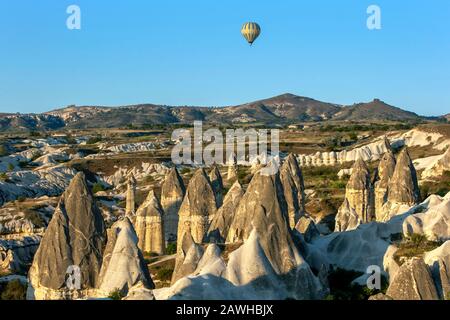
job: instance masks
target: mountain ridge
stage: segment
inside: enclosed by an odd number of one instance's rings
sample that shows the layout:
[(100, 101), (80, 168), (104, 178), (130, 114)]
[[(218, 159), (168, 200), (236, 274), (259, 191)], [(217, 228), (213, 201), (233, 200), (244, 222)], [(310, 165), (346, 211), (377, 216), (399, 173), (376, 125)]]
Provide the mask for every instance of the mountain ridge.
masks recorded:
[(233, 106), (218, 107), (174, 106), (151, 104), (137, 104), (112, 107), (104, 106), (77, 106), (73, 105), (37, 114), (0, 113), (0, 131), (23, 130), (54, 130), (66, 127), (72, 129), (105, 128), (122, 127), (132, 124), (136, 126), (192, 123), (195, 119), (219, 124), (244, 124), (248, 123), (263, 124), (277, 124), (282, 125), (303, 122), (318, 122), (334, 120), (347, 121), (419, 121), (427, 118), (388, 104), (378, 99), (368, 102), (357, 103), (352, 105), (344, 105), (316, 100), (312, 98), (286, 93), (277, 96)]

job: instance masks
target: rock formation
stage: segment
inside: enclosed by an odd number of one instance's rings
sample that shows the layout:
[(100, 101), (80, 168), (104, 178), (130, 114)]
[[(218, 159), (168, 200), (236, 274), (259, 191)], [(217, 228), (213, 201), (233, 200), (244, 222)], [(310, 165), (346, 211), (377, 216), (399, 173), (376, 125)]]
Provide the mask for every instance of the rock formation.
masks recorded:
[(312, 240), (320, 235), (320, 233), (316, 226), (314, 221), (311, 217), (307, 216), (301, 216), (295, 227), (296, 230), (302, 234), (306, 242), (311, 242)]
[(323, 289), (319, 281), (312, 273), (308, 265), (303, 259), (297, 246), (294, 242), (287, 216), (287, 206), (284, 197), (282, 185), (278, 174), (272, 175), (267, 175), (257, 172), (252, 179), (237, 209), (227, 237), (227, 242), (231, 243), (248, 240), (251, 234), (254, 233), (263, 252), (275, 273), (280, 276), (288, 292), (294, 292), (291, 297), (301, 299), (310, 294), (320, 296), (318, 292)]
[[(29, 288), (28, 297), (38, 299), (55, 299), (76, 298), (92, 294), (93, 289), (97, 287), (102, 260), (102, 254), (106, 241), (106, 234), (104, 222), (100, 212), (88, 187), (83, 173), (78, 173), (71, 182), (67, 190), (63, 193), (34, 258), (32, 266), (29, 272)], [(80, 285), (79, 290), (68, 290), (66, 283), (67, 272), (73, 266), (80, 270)]]
[(295, 227), (300, 217), (305, 214), (305, 199), (303, 175), (299, 166), (297, 160), (293, 154), (289, 154), (280, 169), (280, 177), (284, 192), (284, 195), (287, 205), (289, 224), (292, 229)]
[(383, 207), (378, 217), (383, 221), (388, 221), (392, 216), (405, 211), (410, 207), (420, 202), (420, 191), (419, 189), (416, 171), (409, 154), (407, 148), (404, 148), (401, 152), (398, 158), (393, 175), (388, 184), (388, 194), (387, 201)]
[(400, 268), (393, 280), (392, 280), (386, 293), (387, 295), (395, 300), (438, 300), (439, 298), (431, 273), (428, 267), (425, 263), (422, 258), (412, 258), (404, 263)]
[(125, 210), (126, 215), (130, 217), (134, 216), (135, 212), (135, 204), (136, 184), (137, 184), (136, 179), (135, 179), (133, 174), (130, 174), (127, 180), (127, 184), (126, 205), (126, 212)]
[(164, 225), (164, 233), (166, 241), (172, 242), (177, 239), (177, 235), (179, 216), (179, 210), (183, 200), (185, 193), (185, 187), (183, 181), (176, 168), (176, 167), (171, 168), (162, 185), (161, 194), (161, 203), (164, 213), (163, 219)]
[(138, 247), (138, 238), (130, 220), (125, 217), (117, 222), (108, 230), (108, 241), (105, 249), (103, 253), (103, 261), (99, 278), (99, 289), (96, 296), (107, 296), (112, 292), (117, 290), (126, 295), (129, 289), (136, 285), (142, 285), (147, 288), (155, 288), (141, 252)]
[(239, 181), (236, 181), (225, 196), (224, 202), (217, 212), (209, 227), (207, 240), (210, 242), (224, 243), (228, 234), (230, 226), (232, 222), (234, 215), (236, 209), (241, 199), (244, 194), (244, 191)]
[(192, 274), (196, 270), (197, 266), (201, 259), (203, 254), (203, 248), (198, 244), (196, 244), (190, 232), (187, 229), (183, 236), (179, 242), (179, 247), (177, 253), (174, 271), (172, 277), (172, 284), (185, 276)]
[(430, 267), (440, 298), (446, 300), (450, 299), (450, 241), (446, 241), (445, 243), (438, 248), (425, 254), (424, 259), (425, 263)]
[(448, 147), (446, 152), (430, 167), (424, 170), (422, 174), (422, 178), (425, 179), (434, 179), (439, 177), (443, 175), (446, 171), (450, 171), (450, 147)]
[[(429, 240), (436, 241), (443, 241), (450, 240), (450, 193), (443, 198), (435, 195), (430, 196), (425, 202), (420, 205), (423, 208), (421, 212), (408, 216), (403, 223), (403, 234), (406, 236), (413, 234), (421, 234), (426, 235)], [(423, 204), (429, 204), (426, 206)]]
[[(204, 169), (198, 169), (190, 181), (183, 201), (179, 211), (178, 239), (183, 239), (184, 233), (188, 232), (192, 233), (193, 241), (197, 243), (202, 243), (205, 236), (206, 236), (209, 226), (215, 215), (217, 210), (215, 194), (209, 179)], [(177, 249), (180, 249), (181, 241), (178, 241)]]
[(222, 206), (223, 200), (223, 183), (222, 179), (221, 174), (217, 166), (215, 165), (210, 172), (209, 177), (211, 184), (215, 194), (217, 207), (218, 207)]
[(151, 190), (143, 204), (138, 209), (136, 213), (135, 226), (136, 231), (139, 241), (139, 247), (143, 252), (154, 253), (161, 255), (164, 254), (165, 244), (164, 235), (163, 216), (164, 214), (160, 204), (153, 190)]
[(233, 155), (230, 159), (228, 165), (227, 177), (227, 181), (228, 185), (230, 185), (235, 182), (235, 181), (238, 177), (238, 172), (236, 156), (233, 153)]
[(410, 157), (407, 149), (405, 148), (400, 154), (397, 160), (396, 166), (391, 180), (389, 184), (388, 201), (401, 204), (405, 204), (409, 206), (416, 204), (420, 201), (420, 189), (419, 191), (417, 176), (416, 171)]
[(389, 149), (382, 157), (378, 167), (377, 174), (377, 180), (375, 183), (375, 209), (376, 217), (377, 221), (381, 221), (383, 217), (380, 217), (383, 205), (387, 202), (388, 190), (389, 181), (393, 175), (395, 169), (396, 161), (393, 152)]
[(125, 295), (132, 286), (141, 284), (149, 288), (153, 287), (148, 271), (141, 253), (137, 245), (138, 239), (131, 223), (127, 217), (115, 223), (111, 229), (106, 233), (104, 221), (88, 186), (83, 173), (78, 173), (62, 196), (37, 251), (28, 275), (29, 283), (27, 294), (27, 299), (80, 299), (94, 297), (105, 297), (117, 289)]
[(373, 187), (371, 182), (370, 173), (364, 161), (360, 157), (353, 166), (352, 175), (351, 175), (346, 187), (345, 199), (336, 216), (336, 222), (335, 231), (339, 232), (354, 229), (361, 223), (366, 223), (372, 221), (374, 218), (374, 202)]

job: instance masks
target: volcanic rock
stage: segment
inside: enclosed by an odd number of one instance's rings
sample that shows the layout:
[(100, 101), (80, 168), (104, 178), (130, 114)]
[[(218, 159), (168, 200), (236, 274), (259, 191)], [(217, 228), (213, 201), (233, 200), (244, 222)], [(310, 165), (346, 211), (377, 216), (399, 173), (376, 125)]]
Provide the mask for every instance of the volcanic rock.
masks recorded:
[(154, 288), (147, 266), (141, 252), (138, 247), (138, 238), (131, 222), (126, 216), (124, 218), (116, 222), (108, 231), (108, 241), (105, 249), (103, 253), (103, 262), (100, 273), (99, 282), (100, 283), (98, 295), (107, 296), (114, 291), (118, 290), (125, 296), (129, 289), (140, 283), (145, 287), (149, 289)]
[(239, 181), (236, 181), (230, 189), (226, 195), (224, 201), (223, 205), (220, 207), (210, 225), (208, 232), (208, 242), (224, 243), (228, 234), (235, 212), (244, 194), (244, 191)]
[(376, 217), (377, 221), (381, 221), (380, 213), (381, 213), (383, 205), (387, 202), (388, 192), (388, 188), (390, 180), (393, 175), (395, 169), (396, 163), (395, 157), (392, 151), (389, 149), (383, 156), (379, 164), (377, 172), (378, 179), (375, 183), (375, 209)]
[(303, 175), (299, 166), (296, 157), (292, 154), (290, 154), (285, 160), (280, 170), (280, 177), (283, 188), (285, 200), (286, 200), (290, 227), (294, 228), (301, 216), (305, 215), (305, 199)]
[(335, 231), (344, 231), (354, 229), (361, 223), (366, 223), (372, 221), (374, 218), (374, 202), (373, 187), (371, 183), (370, 173), (364, 161), (360, 157), (353, 166), (352, 175), (351, 175), (346, 187), (345, 199), (336, 216), (336, 222)]
[(179, 218), (179, 210), (181, 206), (185, 193), (185, 187), (183, 181), (176, 168), (176, 167), (171, 168), (162, 185), (161, 194), (161, 203), (164, 213), (163, 219), (164, 223), (164, 229), (165, 239), (170, 242), (175, 241), (177, 237), (178, 224)]
[(438, 300), (439, 298), (431, 273), (428, 267), (425, 263), (422, 258), (412, 258), (403, 264), (390, 284), (386, 294), (396, 300)]
[(217, 166), (214, 166), (212, 170), (210, 171), (209, 178), (213, 189), (215, 194), (216, 199), (217, 207), (221, 206), (223, 202), (223, 183), (222, 179), (221, 174)]
[[(29, 272), (29, 288), (28, 297), (38, 299), (59, 299), (79, 297), (90, 293), (88, 291), (97, 287), (102, 260), (102, 254), (106, 241), (105, 225), (101, 214), (88, 187), (83, 173), (78, 173), (62, 196), (40, 244)], [(79, 290), (68, 290), (66, 283), (66, 279), (69, 268), (74, 266), (79, 269), (81, 277)]]
[(139, 247), (143, 252), (154, 253), (161, 255), (164, 253), (165, 246), (163, 222), (163, 216), (164, 214), (160, 204), (153, 190), (151, 190), (143, 204), (139, 208), (136, 213), (136, 219), (135, 223), (136, 231), (139, 241)]
[(126, 215), (130, 217), (134, 216), (135, 212), (135, 201), (136, 187), (137, 183), (135, 178), (133, 174), (130, 174), (127, 181), (127, 185), (126, 204), (126, 212), (125, 210)]
[[(204, 169), (198, 169), (190, 181), (183, 201), (179, 211), (178, 239), (183, 239), (184, 234), (188, 231), (192, 234), (193, 240), (196, 243), (202, 243), (205, 236), (206, 236), (209, 226), (215, 215), (217, 210), (215, 194), (208, 177)], [(177, 247), (180, 248), (181, 242), (180, 240)]]

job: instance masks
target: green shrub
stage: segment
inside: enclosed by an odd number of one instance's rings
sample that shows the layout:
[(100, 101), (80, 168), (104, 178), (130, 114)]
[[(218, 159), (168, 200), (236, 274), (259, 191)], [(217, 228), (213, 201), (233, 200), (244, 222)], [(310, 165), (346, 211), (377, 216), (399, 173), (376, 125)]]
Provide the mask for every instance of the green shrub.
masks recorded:
[(0, 157), (6, 156), (8, 153), (6, 147), (4, 145), (0, 145)]
[(12, 281), (8, 282), (1, 292), (0, 300), (25, 300), (26, 296), (27, 286), (21, 283), (20, 280), (17, 279)]
[(117, 288), (118, 289), (116, 289), (109, 294), (108, 298), (114, 300), (123, 300), (121, 299), (125, 297), (125, 296), (121, 291), (121, 290)]
[(87, 140), (86, 144), (90, 145), (95, 144), (103, 140), (102, 139), (100, 136), (96, 136), (98, 137), (92, 137)]
[(173, 271), (175, 270), (167, 268), (163, 268), (159, 270), (158, 270), (156, 275), (157, 279), (161, 280), (162, 281), (170, 281), (172, 277)]
[(8, 177), (6, 173), (5, 172), (1, 172), (0, 175), (0, 181), (5, 182), (8, 180)]
[(103, 185), (104, 184), (102, 184), (98, 182), (94, 184), (92, 188), (92, 191), (94, 194), (98, 192), (105, 191), (105, 189)]
[(173, 242), (168, 244), (166, 249), (166, 253), (169, 255), (175, 254), (177, 250), (177, 243), (175, 242)]
[(15, 168), (15, 166), (11, 163), (9, 163), (7, 167), (8, 171), (13, 171)]

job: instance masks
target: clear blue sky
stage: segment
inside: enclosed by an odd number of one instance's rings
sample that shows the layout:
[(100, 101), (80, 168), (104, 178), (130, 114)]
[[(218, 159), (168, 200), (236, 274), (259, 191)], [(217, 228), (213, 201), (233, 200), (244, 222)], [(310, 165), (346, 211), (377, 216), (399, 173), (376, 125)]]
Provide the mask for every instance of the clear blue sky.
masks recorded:
[[(450, 0), (424, 0), (307, 0), (262, 1), (252, 0), (170, 0), (129, 1), (83, 0), (0, 0), (0, 112), (42, 112), (70, 104), (83, 105), (121, 105), (147, 102), (174, 105), (234, 105), (289, 92), (325, 101), (347, 104), (379, 98), (391, 104), (425, 115), (450, 113)], [(247, 21), (256, 21), (261, 25), (262, 35), (250, 48), (240, 34), (240, 26)], [(80, 5), (82, 13), (82, 30), (72, 32), (66, 28), (66, 7), (71, 4)], [(382, 8), (382, 31), (369, 31), (366, 27), (366, 9), (372, 3)]]

